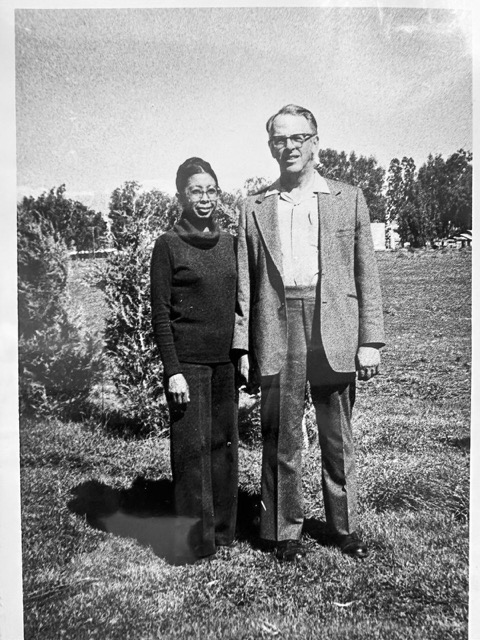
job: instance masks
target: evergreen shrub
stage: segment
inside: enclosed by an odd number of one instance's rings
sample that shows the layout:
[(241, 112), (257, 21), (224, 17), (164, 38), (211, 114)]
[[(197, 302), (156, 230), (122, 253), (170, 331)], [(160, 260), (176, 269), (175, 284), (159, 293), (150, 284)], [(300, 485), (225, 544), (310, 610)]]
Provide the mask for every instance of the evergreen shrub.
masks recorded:
[(19, 205), (17, 230), (18, 250), (18, 306), (19, 328), (19, 406), (21, 415), (54, 415), (69, 418), (79, 418), (88, 414), (90, 410), (88, 396), (91, 388), (100, 375), (100, 350), (98, 342), (87, 332), (83, 334), (68, 309), (67, 285), (68, 271), (68, 257), (65, 244), (56, 234), (52, 222), (34, 208)]

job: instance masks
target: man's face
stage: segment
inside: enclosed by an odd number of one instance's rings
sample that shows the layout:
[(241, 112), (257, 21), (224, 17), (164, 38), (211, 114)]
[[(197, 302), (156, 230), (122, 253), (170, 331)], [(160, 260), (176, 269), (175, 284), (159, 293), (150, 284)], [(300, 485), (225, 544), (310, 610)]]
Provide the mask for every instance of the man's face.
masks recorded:
[(277, 161), (279, 165), (281, 174), (288, 174), (293, 177), (296, 174), (302, 174), (314, 167), (317, 162), (319, 140), (316, 134), (300, 146), (296, 146), (294, 142), (290, 139), (286, 140), (283, 146), (277, 147), (272, 142), (272, 138), (279, 136), (283, 136), (288, 137), (297, 134), (314, 134), (314, 130), (310, 124), (303, 116), (287, 115), (280, 115), (275, 118), (270, 134), (270, 138), (269, 145), (272, 155)]

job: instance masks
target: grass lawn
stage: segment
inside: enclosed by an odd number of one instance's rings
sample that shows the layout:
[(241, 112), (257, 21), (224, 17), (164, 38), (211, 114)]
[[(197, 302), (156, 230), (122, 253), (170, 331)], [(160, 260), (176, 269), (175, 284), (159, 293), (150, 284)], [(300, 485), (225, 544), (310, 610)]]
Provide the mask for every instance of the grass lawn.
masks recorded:
[(169, 441), (153, 437), (139, 439), (120, 437), (93, 423), (29, 420), (21, 423), (21, 456), (25, 639), (94, 638), (126, 640), (168, 638), (229, 639), (290, 638), (349, 640), (465, 639), (467, 635), (468, 571), (468, 512), (470, 428), (470, 251), (377, 253), (382, 282), (388, 345), (384, 352), (381, 376), (359, 387), (354, 422), (358, 461), (361, 529), (372, 550), (367, 561), (355, 561), (320, 543), (324, 519), (319, 472), (319, 449), (312, 445), (305, 454), (305, 537), (311, 552), (301, 564), (284, 565), (255, 547), (261, 455), (258, 441), (243, 442), (240, 451), (240, 506), (237, 547), (220, 550), (213, 561), (197, 565), (172, 565), (174, 539), (177, 553), (185, 551), (188, 523), (173, 524), (170, 514)]

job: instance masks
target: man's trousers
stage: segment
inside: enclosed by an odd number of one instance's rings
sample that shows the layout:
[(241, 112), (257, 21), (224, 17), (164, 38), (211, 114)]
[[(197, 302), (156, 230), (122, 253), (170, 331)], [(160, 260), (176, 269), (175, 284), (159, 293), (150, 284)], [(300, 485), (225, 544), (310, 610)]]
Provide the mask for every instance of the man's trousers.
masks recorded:
[(287, 297), (288, 349), (285, 365), (277, 375), (263, 377), (261, 385), (261, 417), (263, 442), (261, 519), (260, 534), (263, 539), (276, 541), (300, 538), (303, 524), (302, 459), (303, 441), (302, 426), (307, 378), (310, 382), (311, 392), (316, 414), (322, 458), (322, 485), (327, 524), (332, 533), (347, 534), (356, 530), (356, 474), (351, 424), (351, 415), (355, 397), (355, 373), (335, 373), (328, 364), (318, 331), (312, 332), (312, 327), (319, 327), (317, 296), (298, 297), (294, 288)]
[(238, 464), (238, 433), (237, 414), (238, 402), (235, 384), (235, 371), (233, 363), (205, 364), (182, 363), (182, 372), (189, 386), (190, 402), (182, 409), (170, 405), (171, 423), (171, 461), (176, 515), (198, 519), (190, 535), (193, 551), (197, 557), (214, 554), (217, 545), (228, 545), (234, 540), (237, 506)]

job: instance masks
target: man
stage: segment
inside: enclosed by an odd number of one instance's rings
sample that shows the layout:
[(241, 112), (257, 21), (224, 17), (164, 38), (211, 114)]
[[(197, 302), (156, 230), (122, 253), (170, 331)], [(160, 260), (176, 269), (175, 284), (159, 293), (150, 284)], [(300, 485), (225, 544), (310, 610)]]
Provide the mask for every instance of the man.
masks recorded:
[(356, 370), (359, 380), (367, 380), (378, 373), (380, 358), (379, 350), (384, 344), (381, 296), (368, 212), (362, 192), (359, 188), (321, 177), (316, 170), (319, 142), (315, 118), (310, 111), (295, 105), (286, 105), (268, 120), (269, 149), (280, 167), (280, 178), (261, 193), (247, 198), (240, 216), (238, 246), (238, 312), (233, 347), (242, 353), (239, 362), (240, 375), (246, 380), (260, 376), (263, 453), (261, 489), (262, 495), (260, 537), (274, 548), (278, 560), (293, 561), (306, 552), (300, 541), (304, 517), (301, 473), (303, 440), (302, 427), (306, 381), (309, 380), (317, 420), (322, 458), (322, 485), (327, 524), (333, 540), (345, 554), (365, 558), (369, 550), (357, 532), (356, 476), (351, 424), (351, 414), (355, 396)]

